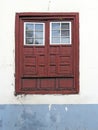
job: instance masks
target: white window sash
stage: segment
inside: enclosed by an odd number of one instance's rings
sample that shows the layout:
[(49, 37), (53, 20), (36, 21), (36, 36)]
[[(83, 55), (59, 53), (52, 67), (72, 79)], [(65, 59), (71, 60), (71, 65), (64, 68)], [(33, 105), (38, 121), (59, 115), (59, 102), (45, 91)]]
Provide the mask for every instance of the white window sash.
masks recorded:
[[(41, 46), (45, 45), (45, 23), (39, 22), (24, 22), (24, 45), (31, 46)], [(28, 24), (35, 24), (33, 25), (38, 24), (42, 24), (43, 26), (43, 44), (34, 44), (36, 43), (32, 44), (26, 44), (26, 25)], [(34, 33), (35, 33), (35, 25), (34, 27)], [(32, 29), (32, 31), (33, 31), (33, 30)], [(34, 35), (35, 35), (35, 34), (34, 34)]]
[[(72, 34), (71, 33), (72, 29), (71, 25), (72, 26), (70, 21), (61, 21), (63, 22), (59, 21), (61, 22), (57, 21), (59, 22), (50, 22), (50, 44), (53, 45), (57, 45), (61, 44), (64, 45), (68, 45), (72, 44)], [(61, 43), (61, 23), (69, 23), (69, 33), (70, 43)], [(60, 23), (60, 43), (52, 43), (52, 23)]]

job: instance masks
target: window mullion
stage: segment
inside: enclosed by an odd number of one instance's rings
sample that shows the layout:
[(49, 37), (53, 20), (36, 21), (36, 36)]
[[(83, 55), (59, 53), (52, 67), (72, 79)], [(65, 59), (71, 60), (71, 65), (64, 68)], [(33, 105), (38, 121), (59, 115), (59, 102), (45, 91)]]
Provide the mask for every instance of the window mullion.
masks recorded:
[(34, 46), (35, 44), (35, 22), (34, 24)]
[(61, 43), (61, 21), (60, 23), (60, 45)]

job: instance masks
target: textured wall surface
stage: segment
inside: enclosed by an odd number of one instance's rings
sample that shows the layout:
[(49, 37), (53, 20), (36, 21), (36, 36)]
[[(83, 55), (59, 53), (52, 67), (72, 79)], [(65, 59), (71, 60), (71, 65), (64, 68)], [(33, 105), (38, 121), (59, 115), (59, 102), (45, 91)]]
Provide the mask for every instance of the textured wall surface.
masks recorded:
[(44, 105), (40, 104), (42, 105), (0, 105), (0, 130), (98, 130), (98, 105), (65, 105), (67, 104), (59, 105)]
[[(98, 130), (98, 105), (94, 105), (94, 103), (98, 103), (98, 0), (4, 0), (0, 2), (0, 104), (7, 104), (5, 105), (0, 105), (0, 130)], [(15, 14), (18, 12), (79, 12), (79, 18), (80, 26), (79, 30), (80, 42), (80, 73), (80, 93), (77, 95), (20, 95), (16, 97), (14, 96), (15, 88), (15, 30)], [(46, 105), (48, 104), (66, 104), (64, 105)], [(92, 105), (85, 105), (89, 103)], [(67, 104), (74, 104), (72, 105), (65, 105)], [(16, 105), (10, 105), (12, 104), (18, 104)], [(27, 104), (33, 104), (31, 105), (25, 105)], [(74, 105), (76, 104), (80, 104), (82, 105)]]
[[(40, 104), (38, 103), (45, 104), (62, 104), (89, 103), (98, 103), (98, 50), (98, 0), (2, 0), (4, 1), (0, 1), (0, 104), (22, 104), (20, 103), (27, 104)], [(79, 12), (79, 30), (80, 46), (79, 51), (80, 49), (80, 55), (79, 59), (80, 69), (79, 67), (80, 75), (80, 90), (79, 94), (75, 95), (32, 95), (27, 95), (23, 97), (17, 96), (19, 97), (14, 97), (15, 87), (15, 35), (15, 14), (19, 12)]]

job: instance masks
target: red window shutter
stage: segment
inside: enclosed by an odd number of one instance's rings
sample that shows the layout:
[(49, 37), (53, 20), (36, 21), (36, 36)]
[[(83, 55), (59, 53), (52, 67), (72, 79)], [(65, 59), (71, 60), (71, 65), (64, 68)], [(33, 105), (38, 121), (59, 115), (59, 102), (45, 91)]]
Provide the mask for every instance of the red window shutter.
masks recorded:
[[(16, 91), (15, 89), (16, 94), (75, 94), (79, 92), (79, 14), (77, 13), (17, 13), (16, 16), (16, 26), (15, 31), (16, 29), (15, 36), (15, 61), (15, 72), (16, 74), (15, 85)], [(71, 30), (71, 44), (67, 45), (68, 44), (61, 45), (63, 44), (50, 44), (50, 22), (52, 22), (53, 21), (70, 21), (72, 25)], [(26, 22), (33, 22), (38, 23), (36, 22), (41, 22), (45, 24), (45, 31), (44, 29), (45, 35), (45, 45), (38, 45), (40, 46), (32, 45), (25, 45), (24, 42), (24, 23)]]

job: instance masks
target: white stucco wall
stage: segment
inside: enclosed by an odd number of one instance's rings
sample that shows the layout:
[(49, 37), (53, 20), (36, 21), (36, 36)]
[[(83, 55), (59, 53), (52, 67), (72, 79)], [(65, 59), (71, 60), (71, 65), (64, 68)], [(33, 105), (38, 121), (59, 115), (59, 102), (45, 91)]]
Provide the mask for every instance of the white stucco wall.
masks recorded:
[[(80, 103), (98, 103), (98, 0), (4, 0), (0, 1), (0, 103), (3, 104), (15, 104), (17, 103), (22, 104), (26, 103), (43, 104), (43, 103), (48, 104), (57, 104), (63, 104), (62, 103), (66, 104), (75, 103), (75, 104)], [(14, 96), (15, 86), (14, 78), (15, 68), (15, 13), (18, 12), (79, 12), (80, 16), (80, 49), (80, 93), (76, 95), (25, 95), (27, 96), (21, 95), (16, 97)]]

